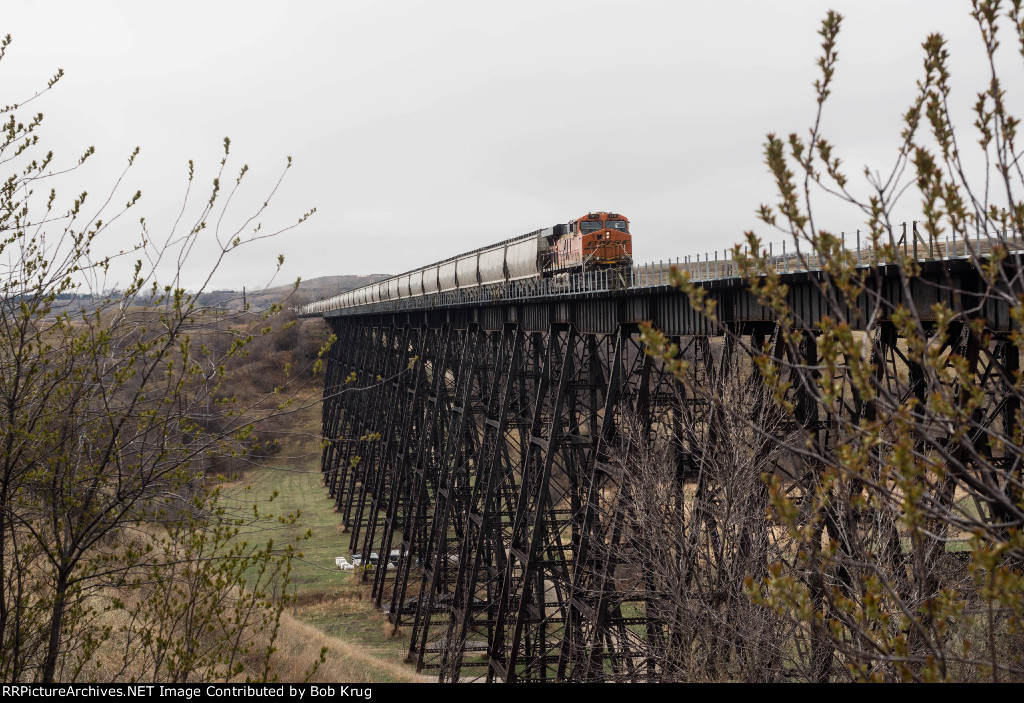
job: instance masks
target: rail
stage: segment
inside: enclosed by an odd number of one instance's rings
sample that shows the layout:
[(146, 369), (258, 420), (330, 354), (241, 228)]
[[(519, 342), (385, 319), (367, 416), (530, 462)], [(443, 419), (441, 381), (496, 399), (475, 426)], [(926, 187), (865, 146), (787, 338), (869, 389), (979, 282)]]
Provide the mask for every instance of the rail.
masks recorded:
[[(454, 307), (478, 304), (517, 302), (549, 297), (589, 297), (617, 292), (650, 289), (671, 286), (671, 268), (688, 273), (691, 281), (700, 283), (740, 278), (740, 270), (729, 248), (697, 255), (634, 265), (628, 271), (612, 269), (597, 270), (516, 281), (510, 281), (341, 308), (335, 297), (309, 304), (300, 310), (300, 315), (310, 317), (336, 311), (345, 315)], [(929, 239), (919, 233), (916, 221), (911, 229), (902, 225), (902, 234), (897, 240), (890, 231), (888, 245), (874, 246), (869, 236), (859, 232), (841, 234), (844, 249), (861, 269), (893, 263), (890, 253), (896, 251), (917, 261), (936, 261), (972, 258), (988, 254), (997, 243), (1006, 246), (1015, 254), (1024, 254), (1024, 241), (1019, 233), (979, 233), (965, 241), (954, 234), (941, 239)], [(760, 252), (769, 268), (779, 273), (820, 272), (824, 262), (817, 252), (787, 250), (786, 241), (779, 246), (768, 242)]]

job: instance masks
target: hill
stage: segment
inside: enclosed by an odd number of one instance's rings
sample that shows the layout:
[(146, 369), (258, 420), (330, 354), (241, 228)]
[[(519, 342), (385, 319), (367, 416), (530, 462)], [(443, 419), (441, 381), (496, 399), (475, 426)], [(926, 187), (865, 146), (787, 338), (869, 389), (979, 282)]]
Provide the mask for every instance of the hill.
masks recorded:
[[(319, 277), (301, 281), (296, 291), (291, 283), (265, 289), (245, 290), (245, 300), (253, 310), (266, 309), (276, 302), (286, 300), (286, 306), (291, 307), (326, 298), (388, 278), (391, 274), (371, 274), (367, 275), (340, 275)], [(212, 306), (222, 306), (228, 309), (242, 308), (243, 302), (243, 291), (220, 290), (210, 292), (200, 297), (200, 304)]]

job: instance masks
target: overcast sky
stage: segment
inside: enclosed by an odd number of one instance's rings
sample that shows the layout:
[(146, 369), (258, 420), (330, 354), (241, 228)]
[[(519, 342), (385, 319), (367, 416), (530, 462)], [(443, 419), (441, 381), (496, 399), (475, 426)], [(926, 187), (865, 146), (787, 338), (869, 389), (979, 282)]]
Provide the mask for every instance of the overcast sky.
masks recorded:
[[(943, 32), (950, 41), (956, 89), (965, 111), (985, 74), (967, 0), (653, 2), (601, 0), (261, 2), (4, 1), (1, 30), (16, 40), (0, 67), (3, 104), (18, 100), (62, 67), (67, 77), (34, 107), (46, 113), (45, 142), (68, 162), (90, 144), (99, 152), (79, 179), (98, 195), (110, 185), (135, 144), (143, 152), (127, 183), (145, 194), (141, 209), (156, 229), (166, 227), (184, 190), (187, 160), (194, 159), (204, 182), (213, 177), (223, 136), (232, 137), (233, 173), (246, 162), (253, 176), (234, 214), (240, 219), (263, 198), (290, 154), (295, 161), (263, 225), (288, 224), (313, 205), (319, 210), (310, 221), (281, 238), (241, 252), (214, 282), (219, 287), (253, 286), (266, 279), (279, 252), (288, 259), (282, 277), (397, 272), (600, 209), (621, 212), (631, 219), (636, 260), (654, 260), (727, 247), (756, 225), (754, 210), (774, 194), (761, 155), (765, 132), (805, 131), (813, 117), (819, 22), (830, 7), (846, 16), (839, 42), (840, 63), (825, 129), (853, 173), (890, 164), (904, 112), (921, 71), (921, 43), (930, 31)], [(822, 207), (819, 213), (837, 231), (863, 224), (851, 213)], [(113, 234), (127, 241), (137, 232), (131, 220)], [(916, 195), (905, 200), (906, 219), (918, 216)], [(198, 268), (184, 280), (197, 286)]]

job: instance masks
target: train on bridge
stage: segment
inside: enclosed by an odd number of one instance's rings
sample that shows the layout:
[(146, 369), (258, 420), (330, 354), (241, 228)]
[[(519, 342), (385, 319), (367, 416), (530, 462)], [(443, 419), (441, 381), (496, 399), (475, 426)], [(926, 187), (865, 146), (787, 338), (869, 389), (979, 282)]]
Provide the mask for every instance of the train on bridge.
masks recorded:
[(304, 313), (317, 314), (330, 310), (503, 284), (518, 281), (563, 275), (573, 272), (629, 267), (632, 263), (632, 244), (628, 218), (621, 214), (609, 212), (593, 212), (564, 224), (559, 224), (452, 257), (306, 306)]

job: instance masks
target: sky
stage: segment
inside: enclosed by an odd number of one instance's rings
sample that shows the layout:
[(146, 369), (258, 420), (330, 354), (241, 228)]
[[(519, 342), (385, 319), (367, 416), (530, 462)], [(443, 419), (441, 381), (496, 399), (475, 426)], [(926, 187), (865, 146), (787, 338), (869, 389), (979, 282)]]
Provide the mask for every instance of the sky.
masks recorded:
[[(245, 163), (250, 168), (222, 223), (222, 236), (237, 230), (266, 199), (292, 156), (293, 163), (261, 218), (263, 234), (292, 224), (313, 206), (318, 211), (301, 226), (233, 252), (207, 285), (216, 288), (255, 287), (270, 280), (278, 253), (286, 257), (276, 282), (338, 274), (395, 273), (598, 210), (621, 212), (631, 220), (635, 261), (660, 260), (727, 248), (751, 228), (780, 241), (755, 220), (757, 205), (775, 200), (761, 152), (766, 133), (806, 132), (813, 119), (820, 22), (829, 8), (844, 14), (834, 90), (823, 125), (858, 185), (862, 168), (888, 169), (921, 66), (925, 36), (938, 30), (950, 41), (957, 113), (966, 116), (987, 74), (967, 0), (732, 0), (728, 3), (623, 0), (482, 0), (282, 2), (210, 0), (168, 3), (5, 0), (0, 30), (15, 38), (0, 66), (3, 104), (24, 100), (61, 67), (65, 78), (30, 107), (46, 114), (42, 142), (67, 164), (91, 144), (98, 152), (83, 168), (55, 184), (67, 203), (82, 188), (99, 197), (112, 189), (136, 144), (142, 153), (119, 186), (114, 204), (141, 188), (139, 214), (120, 220), (105, 234), (104, 247), (127, 247), (139, 235), (138, 215), (145, 215), (154, 240), (166, 235), (182, 206), (189, 158), (196, 162), (196, 184), (189, 213), (197, 212), (219, 164), (224, 136), (232, 139), (227, 183)], [(814, 212), (827, 228), (850, 231), (864, 224), (858, 214), (823, 201)], [(188, 287), (203, 286), (216, 249), (201, 242), (181, 278)], [(908, 221), (921, 215), (913, 192), (900, 206)]]

